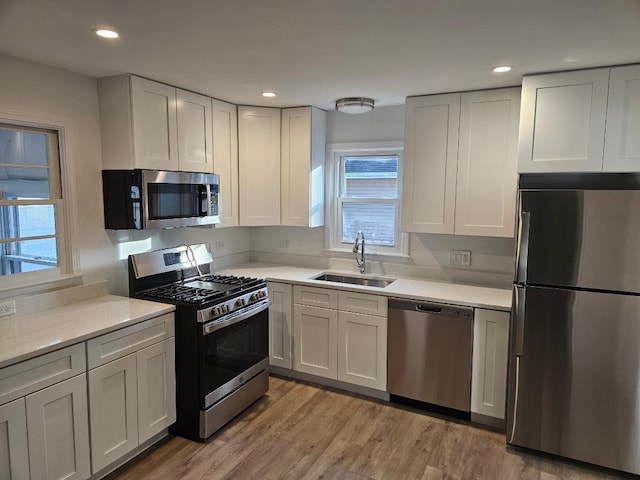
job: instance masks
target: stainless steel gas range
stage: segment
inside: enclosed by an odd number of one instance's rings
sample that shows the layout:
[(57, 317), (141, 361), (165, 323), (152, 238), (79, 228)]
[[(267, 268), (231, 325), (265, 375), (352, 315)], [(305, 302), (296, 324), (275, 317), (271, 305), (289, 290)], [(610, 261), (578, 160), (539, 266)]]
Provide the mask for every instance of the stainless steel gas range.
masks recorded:
[(209, 271), (213, 259), (208, 244), (189, 245), (184, 245), (129, 256), (129, 288), (131, 297), (176, 304), (176, 386), (177, 422), (171, 429), (176, 434), (195, 440), (204, 440), (268, 391), (268, 309), (271, 304), (264, 279), (218, 275)]

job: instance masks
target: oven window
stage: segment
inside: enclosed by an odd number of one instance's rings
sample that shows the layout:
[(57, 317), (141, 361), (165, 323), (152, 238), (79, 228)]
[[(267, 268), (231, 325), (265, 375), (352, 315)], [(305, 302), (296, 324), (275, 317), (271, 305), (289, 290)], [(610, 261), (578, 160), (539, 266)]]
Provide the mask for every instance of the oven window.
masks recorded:
[(215, 331), (208, 335), (204, 336), (205, 350), (201, 379), (203, 396), (217, 389), (249, 368), (268, 357), (268, 310), (264, 310), (243, 321)]
[(203, 216), (202, 199), (203, 189), (202, 185), (163, 183), (149, 183), (147, 186), (149, 214), (149, 220), (155, 220)]

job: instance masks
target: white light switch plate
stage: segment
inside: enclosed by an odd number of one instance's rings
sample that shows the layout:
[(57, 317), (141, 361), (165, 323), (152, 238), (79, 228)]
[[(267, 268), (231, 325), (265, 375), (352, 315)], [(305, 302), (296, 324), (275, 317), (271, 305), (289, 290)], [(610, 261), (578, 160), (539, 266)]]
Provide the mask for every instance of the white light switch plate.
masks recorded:
[(470, 266), (471, 262), (471, 251), (467, 250), (450, 250), (449, 263), (450, 265), (463, 266)]

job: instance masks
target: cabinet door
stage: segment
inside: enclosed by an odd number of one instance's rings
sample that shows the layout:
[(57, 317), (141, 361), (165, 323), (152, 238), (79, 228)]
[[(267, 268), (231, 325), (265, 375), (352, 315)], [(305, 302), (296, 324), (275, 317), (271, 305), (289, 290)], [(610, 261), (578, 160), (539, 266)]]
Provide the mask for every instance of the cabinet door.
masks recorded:
[(386, 390), (387, 356), (387, 319), (383, 317), (345, 312), (339, 312), (338, 342), (338, 380), (360, 385), (380, 390)]
[(267, 285), (269, 294), (272, 304), (269, 309), (269, 348), (270, 364), (276, 366), (291, 369), (292, 367), (291, 347), (292, 339), (291, 327), (292, 305), (292, 285), (270, 282)]
[(179, 170), (196, 172), (213, 173), (212, 107), (211, 106), (211, 98), (191, 92), (178, 89), (176, 91), (177, 113), (178, 153), (178, 162)]
[(326, 112), (314, 107), (301, 107), (282, 110), (281, 201), (282, 225), (287, 225), (309, 227), (316, 227), (324, 224), (324, 160), (326, 136)]
[(240, 182), (239, 200), (240, 206), (240, 224), (244, 226), (273, 225), (280, 225), (280, 144), (281, 140), (280, 127), (280, 110), (274, 108), (244, 107), (238, 107), (239, 164)]
[(178, 147), (176, 101), (176, 89), (169, 86), (137, 77), (131, 77), (134, 149), (134, 163), (136, 168), (141, 168), (167, 170), (178, 170)]
[(337, 379), (337, 348), (338, 312), (334, 310), (300, 305), (294, 305), (294, 315), (293, 322), (294, 340), (293, 353), (295, 370), (328, 378)]
[(462, 94), (460, 121), (460, 129), (455, 217), (455, 234), (470, 235), (513, 237), (516, 210), (518, 125), (520, 108), (520, 88), (475, 92)]
[(608, 68), (531, 76), (523, 78), (519, 143), (519, 172), (561, 172), (602, 171), (602, 166), (609, 72)]
[(459, 94), (433, 96), (408, 98), (405, 107), (405, 141), (402, 204), (402, 230), (406, 232), (441, 233), (454, 233), (454, 222), (460, 100)]
[(29, 466), (28, 453), (27, 430), (24, 397), (9, 403), (0, 406), (0, 479), (7, 480), (20, 480), (29, 478)]
[(95, 474), (111, 463), (138, 446), (138, 412), (136, 370), (136, 354), (132, 354), (111, 362), (89, 371), (89, 388), (92, 470)]
[(506, 386), (507, 378), (507, 358), (509, 327), (509, 312), (475, 309), (474, 318), (474, 331), (472, 377), (471, 400), (471, 412), (500, 419), (505, 419)]
[(175, 348), (174, 337), (141, 350), (137, 352), (138, 414), (139, 442), (142, 443), (169, 426), (176, 421), (175, 370)]
[(40, 479), (53, 480), (61, 479), (76, 480), (90, 478), (90, 468), (88, 420), (86, 374), (82, 374), (26, 396), (26, 404), (30, 470), (32, 480)]
[(610, 172), (640, 172), (640, 65), (632, 65), (631, 66), (617, 67), (611, 69), (609, 88), (603, 169)]
[(238, 195), (238, 123), (236, 106), (219, 100), (212, 99), (213, 119), (214, 172), (220, 175), (220, 223), (216, 227), (239, 226), (238, 209), (239, 200)]

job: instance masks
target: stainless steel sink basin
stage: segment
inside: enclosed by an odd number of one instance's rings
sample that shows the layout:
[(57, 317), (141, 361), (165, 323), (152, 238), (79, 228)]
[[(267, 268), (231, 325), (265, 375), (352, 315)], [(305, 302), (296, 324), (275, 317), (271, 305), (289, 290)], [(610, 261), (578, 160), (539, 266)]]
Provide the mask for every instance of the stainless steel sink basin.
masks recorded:
[(328, 273), (324, 273), (318, 276), (312, 278), (317, 280), (351, 284), (374, 287), (383, 288), (395, 281), (394, 279), (384, 279), (368, 277), (358, 277)]

